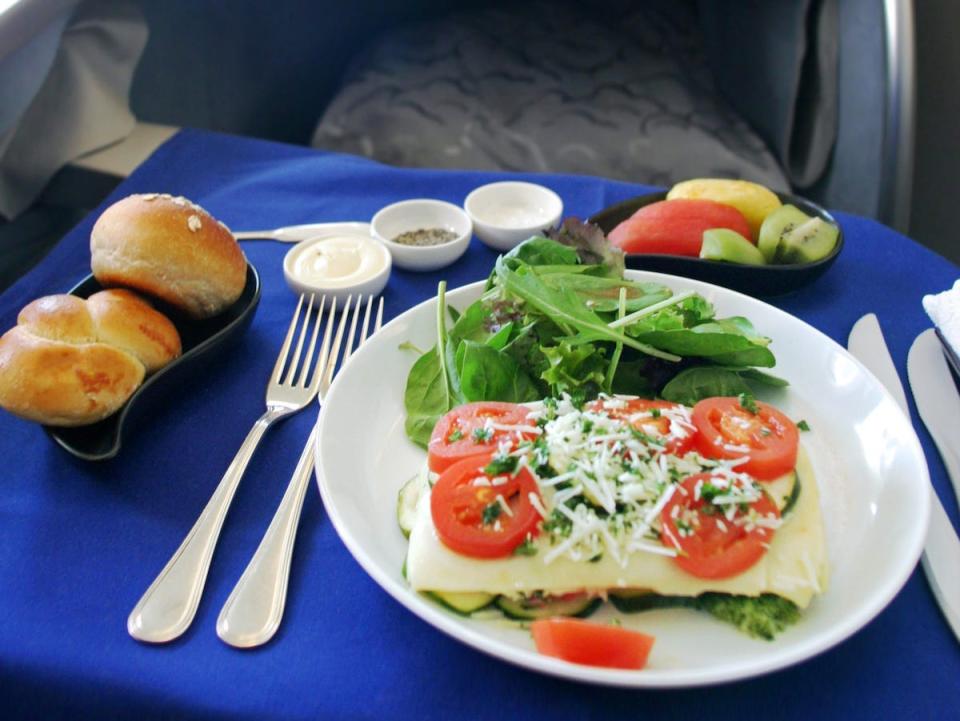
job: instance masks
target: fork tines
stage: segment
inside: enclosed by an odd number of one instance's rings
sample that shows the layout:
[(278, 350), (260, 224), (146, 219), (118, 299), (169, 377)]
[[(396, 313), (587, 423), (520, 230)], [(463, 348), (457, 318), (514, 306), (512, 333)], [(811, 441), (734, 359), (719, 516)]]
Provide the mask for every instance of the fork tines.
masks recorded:
[[(313, 375), (308, 385), (313, 388), (329, 384), (336, 370), (340, 349), (344, 349), (341, 366), (352, 353), (358, 325), (360, 325), (360, 343), (364, 342), (369, 334), (375, 296), (369, 295), (365, 304), (359, 295), (354, 304), (352, 295), (347, 297), (340, 312), (339, 323), (334, 320), (338, 310), (336, 297), (321, 296), (318, 305), (314, 295), (301, 294), (271, 377), (271, 383), (277, 385), (292, 386), (299, 369), (298, 387), (306, 385), (323, 316), (327, 316), (318, 362), (313, 366)], [(383, 298), (380, 297), (373, 331), (378, 330), (382, 322)], [(315, 305), (316, 315), (306, 353), (303, 352)], [(348, 316), (351, 320), (346, 345), (342, 344)], [(295, 336), (296, 342), (293, 352), (289, 352)]]

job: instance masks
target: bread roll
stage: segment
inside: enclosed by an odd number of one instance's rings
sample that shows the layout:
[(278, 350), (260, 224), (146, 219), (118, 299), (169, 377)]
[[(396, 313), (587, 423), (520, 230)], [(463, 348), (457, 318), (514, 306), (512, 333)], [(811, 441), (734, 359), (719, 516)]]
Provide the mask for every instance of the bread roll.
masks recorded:
[(131, 291), (107, 290), (95, 294), (86, 300), (70, 295), (47, 296), (31, 302), (18, 315), (18, 325), (0, 337), (0, 406), (23, 418), (50, 425), (65, 426), (85, 425), (103, 419), (118, 410), (142, 382), (144, 377), (180, 355), (181, 349), (179, 334), (171, 321)]
[(246, 283), (246, 260), (238, 244), (228, 229), (200, 207), (181, 197), (158, 194), (130, 195), (109, 207), (98, 219), (91, 233), (92, 271), (103, 286), (126, 286), (160, 299), (196, 318), (207, 318), (220, 313), (238, 299)]

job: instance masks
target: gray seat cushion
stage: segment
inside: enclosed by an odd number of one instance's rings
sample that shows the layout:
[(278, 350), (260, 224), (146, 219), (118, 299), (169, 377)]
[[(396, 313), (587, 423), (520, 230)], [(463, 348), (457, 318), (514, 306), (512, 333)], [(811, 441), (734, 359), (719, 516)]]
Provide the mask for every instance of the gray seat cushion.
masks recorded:
[(329, 105), (317, 127), (312, 142), (315, 147), (358, 154), (399, 166), (583, 173), (659, 186), (696, 176), (742, 177), (787, 190), (786, 176), (762, 140), (719, 98), (704, 59), (694, 10), (680, 2), (656, 2), (595, 18), (577, 7), (537, 2), (515, 8), (468, 11), (396, 27), (358, 52), (342, 88)]

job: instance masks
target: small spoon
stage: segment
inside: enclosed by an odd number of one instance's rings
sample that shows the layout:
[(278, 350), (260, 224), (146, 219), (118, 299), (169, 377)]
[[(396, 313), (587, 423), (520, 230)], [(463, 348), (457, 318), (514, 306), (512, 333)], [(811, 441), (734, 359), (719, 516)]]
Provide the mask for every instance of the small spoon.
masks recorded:
[(370, 235), (370, 224), (366, 222), (327, 222), (321, 223), (306, 224), (283, 227), (271, 230), (243, 231), (232, 233), (237, 240), (247, 240), (262, 239), (293, 243), (313, 238), (337, 235), (343, 233), (361, 233), (365, 235)]

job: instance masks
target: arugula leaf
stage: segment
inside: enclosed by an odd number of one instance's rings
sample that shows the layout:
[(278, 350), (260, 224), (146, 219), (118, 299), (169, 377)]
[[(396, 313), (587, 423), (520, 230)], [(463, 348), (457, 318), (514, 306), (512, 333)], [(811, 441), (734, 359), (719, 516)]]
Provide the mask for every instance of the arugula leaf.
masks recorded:
[(508, 344), (513, 328), (513, 322), (509, 322), (500, 328), (501, 329), (491, 336), (486, 341), (486, 345), (500, 351)]
[[(622, 341), (618, 341), (615, 345), (611, 360), (606, 372), (604, 380), (604, 388), (607, 393), (612, 392), (613, 383), (617, 368), (621, 358), (623, 350), (623, 345)], [(617, 320), (622, 320), (626, 313), (626, 301), (627, 293), (626, 288), (621, 287), (619, 291)]]
[(558, 396), (562, 393), (570, 393), (576, 389), (587, 387), (594, 392), (589, 395), (595, 395), (603, 386), (608, 363), (604, 349), (588, 344), (574, 346), (568, 341), (562, 341), (559, 345), (551, 347), (542, 347), (541, 350), (549, 362), (549, 367), (539, 376), (550, 385), (552, 395)]
[(525, 272), (523, 268), (515, 272), (501, 266), (498, 270), (498, 275), (507, 291), (521, 298), (529, 305), (537, 309), (570, 336), (572, 342), (581, 343), (602, 339), (616, 342), (621, 340), (626, 345), (647, 354), (667, 360), (680, 360), (675, 355), (629, 337), (620, 331), (611, 328), (593, 312), (585, 306), (576, 294), (564, 288), (551, 288), (533, 273)]
[(490, 333), (487, 327), (487, 322), (490, 312), (481, 298), (468, 306), (461, 314), (449, 332), (449, 336), (457, 340), (468, 339), (482, 341), (486, 340)]
[(586, 275), (552, 273), (548, 275), (542, 275), (538, 268), (537, 273), (541, 275), (544, 283), (554, 289), (562, 287), (568, 289), (578, 295), (585, 304), (596, 312), (616, 312), (618, 309), (620, 290), (626, 289), (626, 312), (633, 312), (667, 299), (672, 295), (672, 291), (660, 284)]
[(655, 347), (683, 357), (695, 356), (709, 358), (718, 364), (769, 367), (775, 366), (775, 358), (768, 348), (737, 332), (729, 332), (724, 326), (717, 323), (704, 323), (693, 327), (641, 333), (634, 336), (639, 340)]

